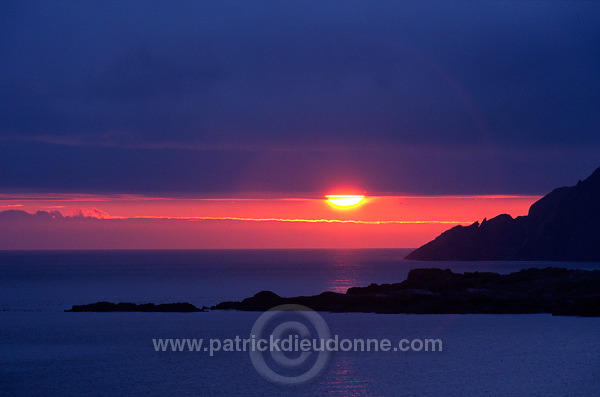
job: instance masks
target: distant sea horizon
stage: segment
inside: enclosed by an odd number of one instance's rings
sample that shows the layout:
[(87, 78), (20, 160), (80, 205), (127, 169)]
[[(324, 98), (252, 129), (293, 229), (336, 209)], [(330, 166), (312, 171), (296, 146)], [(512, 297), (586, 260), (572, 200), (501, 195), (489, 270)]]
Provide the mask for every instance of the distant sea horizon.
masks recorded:
[(158, 251), (273, 251), (294, 250), (298, 251), (307, 250), (390, 250), (413, 250), (419, 247), (410, 248), (402, 247), (374, 247), (376, 248), (364, 247), (350, 248), (344, 247), (338, 248), (334, 247), (326, 248), (313, 248), (310, 247), (306, 248), (183, 248), (165, 249), (161, 248), (157, 249), (137, 248), (116, 248), (88, 249), (84, 248), (80, 249), (0, 249), (0, 253), (5, 252), (70, 252), (93, 251)]

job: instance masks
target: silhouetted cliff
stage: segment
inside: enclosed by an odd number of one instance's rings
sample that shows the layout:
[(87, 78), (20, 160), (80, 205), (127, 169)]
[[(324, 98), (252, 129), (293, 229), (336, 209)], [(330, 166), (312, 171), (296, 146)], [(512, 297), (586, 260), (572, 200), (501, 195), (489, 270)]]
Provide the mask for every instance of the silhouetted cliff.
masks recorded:
[(484, 219), (481, 223), (476, 222), (469, 226), (457, 226), (444, 232), (440, 236), (409, 254), (406, 259), (419, 260), (515, 260), (600, 261), (600, 167), (590, 177), (574, 186), (557, 188), (536, 202), (530, 207), (528, 215), (513, 219), (510, 215), (503, 214), (489, 220)]

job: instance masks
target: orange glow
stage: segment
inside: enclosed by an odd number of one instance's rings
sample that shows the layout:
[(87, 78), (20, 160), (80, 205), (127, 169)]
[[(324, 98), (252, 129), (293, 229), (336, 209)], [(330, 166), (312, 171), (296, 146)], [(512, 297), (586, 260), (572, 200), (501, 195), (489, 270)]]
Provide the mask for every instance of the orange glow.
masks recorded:
[(361, 203), (364, 199), (364, 195), (327, 195), (326, 197), (329, 203), (337, 207), (346, 208), (355, 206)]
[[(7, 217), (0, 231), (0, 249), (188, 249), (325, 248), (372, 248), (417, 247), (431, 240), (444, 231), (456, 225), (466, 225), (504, 213), (514, 216), (526, 215), (530, 206), (540, 196), (415, 196), (397, 195), (383, 196), (369, 195), (350, 189), (336, 189), (336, 193), (347, 194), (283, 196), (263, 198), (259, 196), (227, 197), (156, 197), (127, 195), (25, 194), (12, 195), (0, 193), (0, 211), (21, 210), (32, 214), (38, 211), (60, 211), (66, 218), (62, 221), (31, 217)], [(334, 204), (330, 199), (351, 198), (363, 198), (358, 203), (345, 207)]]

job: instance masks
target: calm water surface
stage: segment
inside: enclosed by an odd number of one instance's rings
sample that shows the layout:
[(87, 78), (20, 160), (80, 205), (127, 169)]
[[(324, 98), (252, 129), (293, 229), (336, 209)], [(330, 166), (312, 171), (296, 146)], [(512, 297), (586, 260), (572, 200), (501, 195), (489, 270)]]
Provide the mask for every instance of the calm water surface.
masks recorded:
[(179, 313), (63, 313), (70, 305), (103, 301), (161, 302), (188, 301), (197, 305), (210, 305), (227, 299), (240, 299), (266, 289), (284, 296), (316, 294), (326, 290), (344, 292), (348, 287), (403, 280), (412, 267), (443, 267), (458, 271), (492, 271), (506, 273), (530, 267), (556, 266), (599, 270), (599, 263), (497, 262), (415, 262), (401, 260), (409, 250), (238, 250), (234, 251), (168, 251), (0, 252), (0, 395), (78, 396), (253, 395), (421, 396), (460, 395), (567, 395), (600, 396), (600, 345), (598, 341), (600, 319), (541, 315), (386, 315), (351, 313), (345, 314), (322, 313), (332, 332), (344, 338), (442, 338), (444, 351), (427, 353), (337, 352), (325, 372), (311, 384), (289, 388), (272, 385), (256, 373), (246, 352), (221, 353), (211, 357), (201, 352), (155, 352), (151, 340), (155, 338), (224, 338), (248, 335), (260, 313), (237, 312)]

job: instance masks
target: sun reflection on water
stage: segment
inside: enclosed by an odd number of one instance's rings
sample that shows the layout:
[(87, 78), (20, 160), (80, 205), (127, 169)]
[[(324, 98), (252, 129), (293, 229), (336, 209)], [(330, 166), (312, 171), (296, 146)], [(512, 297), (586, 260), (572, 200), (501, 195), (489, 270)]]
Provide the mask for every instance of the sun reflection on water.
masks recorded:
[(371, 385), (371, 381), (360, 377), (359, 373), (355, 367), (356, 362), (350, 357), (346, 356), (342, 356), (337, 358), (335, 365), (328, 380), (329, 390), (328, 390), (331, 395), (336, 395), (349, 397), (358, 396), (365, 396), (372, 395)]
[(356, 257), (352, 251), (340, 250), (341, 251), (336, 251), (332, 254), (330, 266), (332, 275), (327, 285), (327, 290), (339, 293), (346, 293), (348, 288), (358, 286), (359, 282), (358, 271), (361, 266), (361, 262)]

